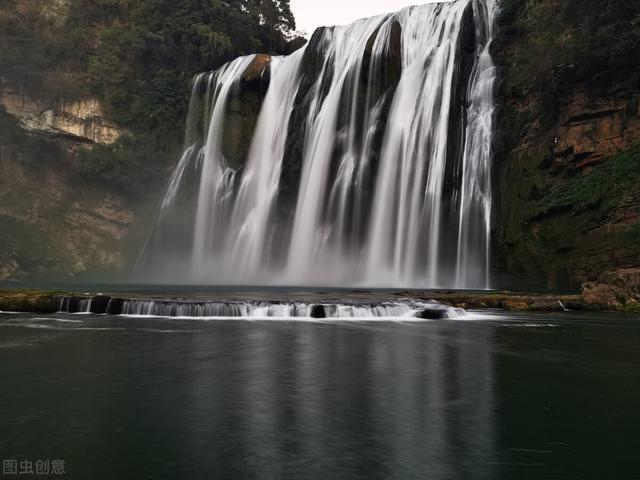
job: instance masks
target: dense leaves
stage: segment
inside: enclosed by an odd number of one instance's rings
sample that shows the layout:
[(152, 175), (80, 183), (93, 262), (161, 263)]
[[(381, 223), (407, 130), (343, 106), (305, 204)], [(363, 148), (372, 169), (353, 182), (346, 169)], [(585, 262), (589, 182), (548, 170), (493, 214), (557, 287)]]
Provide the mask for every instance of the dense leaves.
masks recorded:
[[(288, 53), (290, 43), (294, 36), (295, 22), (287, 0), (71, 0), (64, 2), (49, 0), (0, 0), (0, 77), (3, 84), (42, 98), (57, 100), (93, 96), (101, 99), (110, 118), (129, 130), (132, 136), (111, 147), (94, 149), (95, 155), (88, 153), (84, 163), (90, 176), (106, 180), (120, 179), (125, 184), (131, 175), (122, 174), (130, 167), (140, 172), (165, 174), (163, 169), (179, 148), (188, 101), (188, 86), (195, 73), (217, 68), (234, 57), (252, 53)], [(127, 164), (135, 157), (135, 165)]]
[(587, 81), (596, 87), (600, 84), (606, 88), (611, 80), (618, 80), (622, 72), (635, 70), (640, 64), (640, 2), (627, 0), (583, 0), (577, 3), (571, 0), (503, 0), (500, 23), (503, 28), (504, 39), (511, 44), (508, 60), (510, 76), (507, 80), (514, 89), (525, 90), (542, 86), (553, 92), (569, 82)]

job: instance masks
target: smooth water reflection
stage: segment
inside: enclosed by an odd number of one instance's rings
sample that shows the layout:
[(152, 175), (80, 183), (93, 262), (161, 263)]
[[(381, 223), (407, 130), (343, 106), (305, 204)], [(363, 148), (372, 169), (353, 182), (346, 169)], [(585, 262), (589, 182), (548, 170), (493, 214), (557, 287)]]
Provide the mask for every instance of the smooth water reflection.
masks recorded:
[(0, 314), (0, 370), (3, 387), (0, 399), (0, 458), (64, 458), (70, 478), (364, 479), (635, 478), (639, 463), (634, 460), (640, 396), (637, 341), (640, 325), (636, 320), (606, 320), (552, 316), (476, 322), (446, 321), (415, 323), (233, 321), (217, 322), (60, 315), (45, 318)]

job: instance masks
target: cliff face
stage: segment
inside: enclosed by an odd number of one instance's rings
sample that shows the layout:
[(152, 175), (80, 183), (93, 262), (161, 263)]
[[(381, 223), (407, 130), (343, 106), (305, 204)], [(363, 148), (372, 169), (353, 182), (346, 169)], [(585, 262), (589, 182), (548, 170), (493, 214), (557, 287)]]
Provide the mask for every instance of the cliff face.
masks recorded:
[(116, 124), (106, 119), (100, 101), (94, 98), (84, 99), (68, 102), (54, 102), (37, 99), (6, 89), (0, 96), (0, 105), (4, 106), (6, 112), (16, 117), (24, 128), (35, 133), (45, 133), (70, 136), (79, 141), (86, 141), (104, 144), (112, 144), (120, 138), (123, 132)]
[[(24, 123), (18, 125), (16, 118), (3, 111), (0, 129), (0, 281), (68, 279), (93, 273), (101, 275), (120, 272), (135, 255), (146, 225), (144, 201), (134, 200), (113, 190), (84, 181), (80, 174), (78, 153), (92, 148), (96, 139), (106, 143), (121, 132), (111, 125), (107, 131), (85, 127), (102, 123), (95, 116), (85, 117), (86, 112), (95, 115), (97, 106), (89, 102), (78, 102), (66, 105), (47, 116), (28, 116), (30, 112), (40, 112), (33, 107), (38, 103), (14, 103), (3, 96), (2, 103), (11, 108)], [(65, 120), (56, 122), (56, 116)]]
[(130, 199), (107, 189), (87, 185), (73, 176), (73, 168), (65, 161), (36, 165), (27, 163), (3, 153), (0, 157), (0, 281), (71, 279), (81, 276), (103, 276), (121, 273), (134, 259), (144, 234), (144, 227), (148, 226), (144, 209)]
[(67, 176), (61, 164), (42, 169), (17, 161), (9, 156), (0, 157), (0, 219), (3, 247), (0, 262), (0, 280), (11, 280), (71, 276), (85, 272), (90, 268), (116, 269), (124, 266), (125, 260), (117, 245), (123, 238), (135, 219), (134, 213), (123, 205), (123, 201), (116, 195), (80, 187)]
[[(565, 2), (546, 0), (534, 5), (528, 2), (506, 1), (495, 52), (503, 79), (499, 99), (496, 182), (498, 189), (496, 242), (495, 255), (501, 286), (543, 289), (576, 289), (584, 282), (594, 280), (604, 271), (640, 266), (640, 184), (637, 180), (640, 169), (640, 35), (634, 40), (634, 25), (630, 19), (603, 19), (591, 33), (602, 48), (608, 48), (608, 63), (600, 60), (594, 46), (580, 41), (578, 28), (560, 16)], [(559, 16), (559, 20), (539, 30), (544, 22), (545, 8)], [(617, 34), (607, 41), (606, 33), (615, 26)], [(571, 58), (572, 52), (582, 48), (586, 52)], [(529, 70), (524, 60), (539, 63)], [(595, 49), (591, 59), (588, 47)], [(583, 15), (595, 14), (595, 8)]]

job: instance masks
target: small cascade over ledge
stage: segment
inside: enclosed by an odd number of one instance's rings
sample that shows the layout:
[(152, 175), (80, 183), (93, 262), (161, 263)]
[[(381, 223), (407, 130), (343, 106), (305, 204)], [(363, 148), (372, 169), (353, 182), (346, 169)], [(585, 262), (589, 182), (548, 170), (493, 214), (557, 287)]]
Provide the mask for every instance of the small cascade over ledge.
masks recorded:
[(216, 71), (198, 75), (194, 81), (188, 120), (184, 153), (173, 174), (154, 227), (138, 260), (138, 270), (146, 281), (200, 284), (352, 285), (393, 287), (486, 289), (490, 287), (491, 176), (495, 70), (489, 51), (497, 6), (494, 0), (456, 0), (407, 8), (396, 13), (365, 19), (347, 26), (319, 28), (306, 46), (287, 57), (249, 56), (236, 59)]
[(246, 301), (158, 299), (132, 298), (118, 298), (100, 295), (95, 297), (79, 297), (69, 296), (61, 298), (59, 313), (120, 315), (171, 318), (232, 319), (332, 319), (416, 320), (458, 318), (465, 313), (462, 309), (450, 307), (434, 301), (403, 300), (374, 303), (360, 302), (346, 302), (342, 303), (324, 302), (315, 303), (302, 301)]

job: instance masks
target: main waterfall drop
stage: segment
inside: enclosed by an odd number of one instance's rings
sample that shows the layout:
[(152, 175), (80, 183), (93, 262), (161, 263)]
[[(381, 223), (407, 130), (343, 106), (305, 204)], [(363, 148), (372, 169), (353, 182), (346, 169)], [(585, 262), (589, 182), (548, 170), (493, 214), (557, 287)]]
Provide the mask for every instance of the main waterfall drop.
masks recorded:
[(236, 59), (217, 71), (195, 77), (187, 126), (185, 152), (173, 174), (156, 223), (139, 258), (139, 267), (154, 281), (215, 284), (346, 285), (428, 288), (489, 288), (491, 200), (491, 139), (494, 109), (493, 92), (495, 70), (489, 51), (496, 8), (494, 0), (457, 0), (407, 8), (396, 13), (365, 19), (347, 26), (318, 29), (306, 46), (287, 57), (249, 56)]

